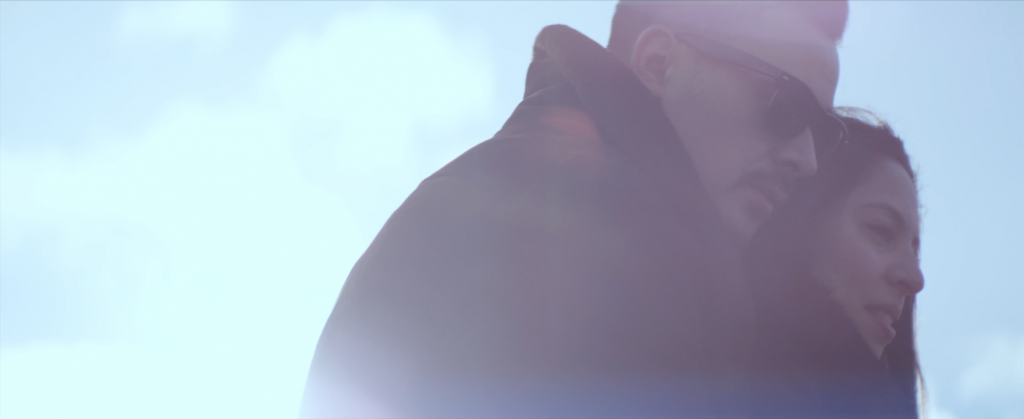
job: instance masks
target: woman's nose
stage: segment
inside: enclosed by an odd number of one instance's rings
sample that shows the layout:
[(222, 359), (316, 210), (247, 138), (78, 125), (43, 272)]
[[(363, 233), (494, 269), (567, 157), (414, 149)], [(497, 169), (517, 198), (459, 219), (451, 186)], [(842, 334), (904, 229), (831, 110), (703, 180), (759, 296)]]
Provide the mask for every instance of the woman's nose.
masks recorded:
[(920, 292), (924, 286), (924, 278), (919, 264), (915, 259), (913, 263), (903, 263), (893, 267), (887, 276), (888, 282), (900, 292), (905, 295), (914, 295)]

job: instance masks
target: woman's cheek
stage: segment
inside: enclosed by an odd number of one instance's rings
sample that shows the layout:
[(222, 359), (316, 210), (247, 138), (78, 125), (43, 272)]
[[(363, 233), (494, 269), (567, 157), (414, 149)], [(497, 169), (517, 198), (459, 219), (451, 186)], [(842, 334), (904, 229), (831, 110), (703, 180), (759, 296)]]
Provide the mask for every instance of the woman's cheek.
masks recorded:
[(853, 219), (848, 218), (835, 241), (838, 258), (834, 259), (834, 263), (839, 269), (835, 279), (838, 283), (835, 288), (844, 295), (837, 296), (851, 309), (858, 310), (869, 302), (860, 300), (877, 276), (874, 272), (879, 260), (877, 253), (868, 237), (858, 232), (857, 226)]

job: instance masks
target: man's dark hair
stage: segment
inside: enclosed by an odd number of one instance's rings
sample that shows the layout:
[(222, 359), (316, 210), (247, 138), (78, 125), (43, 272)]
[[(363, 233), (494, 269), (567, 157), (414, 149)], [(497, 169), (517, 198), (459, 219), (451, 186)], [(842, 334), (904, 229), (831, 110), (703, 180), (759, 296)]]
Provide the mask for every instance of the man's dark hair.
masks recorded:
[[(627, 64), (635, 42), (641, 33), (650, 26), (661, 24), (671, 25), (673, 14), (688, 13), (700, 15), (702, 20), (709, 19), (709, 26), (717, 26), (714, 21), (723, 19), (714, 13), (707, 13), (710, 9), (723, 6), (708, 2), (634, 1), (622, 0), (618, 3), (612, 22), (612, 27), (607, 49), (621, 61)], [(821, 30), (823, 34), (834, 42), (839, 43), (845, 30), (848, 14), (848, 1), (821, 1), (795, 1), (785, 2), (787, 7), (792, 7)]]

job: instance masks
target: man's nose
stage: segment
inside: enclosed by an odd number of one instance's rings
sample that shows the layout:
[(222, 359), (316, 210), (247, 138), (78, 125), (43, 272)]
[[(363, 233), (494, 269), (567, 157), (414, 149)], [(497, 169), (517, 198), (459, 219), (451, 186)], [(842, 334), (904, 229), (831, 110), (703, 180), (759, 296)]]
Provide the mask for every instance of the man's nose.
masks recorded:
[(812, 134), (810, 128), (807, 128), (795, 138), (782, 144), (776, 153), (775, 158), (778, 164), (782, 166), (793, 175), (796, 177), (807, 177), (815, 174), (818, 167), (815, 147)]

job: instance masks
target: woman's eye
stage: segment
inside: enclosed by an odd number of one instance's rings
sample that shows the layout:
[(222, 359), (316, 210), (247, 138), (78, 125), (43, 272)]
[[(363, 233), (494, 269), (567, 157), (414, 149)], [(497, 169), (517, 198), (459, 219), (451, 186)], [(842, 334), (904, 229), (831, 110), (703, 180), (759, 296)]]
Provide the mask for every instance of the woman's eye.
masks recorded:
[(868, 231), (877, 239), (883, 243), (888, 244), (892, 242), (895, 237), (895, 233), (892, 229), (887, 226), (878, 224), (868, 224), (867, 227)]

